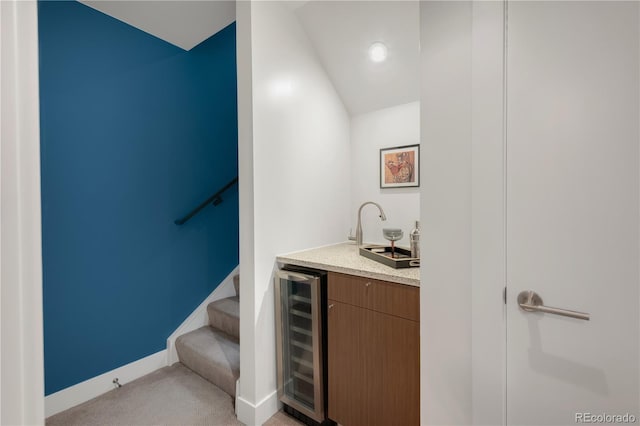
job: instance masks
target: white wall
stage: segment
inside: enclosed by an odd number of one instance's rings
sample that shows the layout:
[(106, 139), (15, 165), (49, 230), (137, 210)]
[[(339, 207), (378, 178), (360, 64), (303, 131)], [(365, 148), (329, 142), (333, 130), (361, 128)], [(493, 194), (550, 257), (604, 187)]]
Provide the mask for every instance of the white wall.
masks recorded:
[(422, 257), (420, 302), (421, 318), (421, 425), (467, 425), (472, 423), (471, 336), (471, 162), (472, 158), (471, 130), (471, 86), (472, 58), (471, 54), (472, 2), (421, 2), (421, 157), (421, 222), (422, 226), (421, 253)]
[(254, 253), (254, 206), (253, 149), (252, 69), (251, 22), (251, 2), (239, 1), (236, 5), (236, 39), (237, 61), (238, 102), (239, 218), (239, 263), (241, 284), (240, 289), (240, 334), (242, 341), (240, 353), (241, 376), (236, 391), (236, 413), (245, 423), (251, 425), (255, 423), (256, 377), (257, 352), (256, 347), (256, 303)]
[(472, 210), (472, 279), (471, 310), (472, 346), (472, 413), (474, 425), (497, 425), (506, 423), (504, 403), (506, 388), (505, 348), (505, 305), (501, 294), (506, 284), (505, 249), (505, 164), (504, 99), (505, 89), (503, 52), (504, 40), (504, 3), (499, 1), (473, 2), (472, 49)]
[[(238, 2), (238, 41), (239, 87), (251, 81), (251, 96), (246, 85), (239, 88), (239, 136), (241, 236), (240, 244), (241, 292), (241, 370), (238, 418), (248, 424), (260, 424), (276, 411), (276, 393), (273, 273), (276, 254), (343, 241), (349, 228), (350, 198), (349, 190), (350, 174), (349, 116), (318, 60), (307, 37), (290, 8), (279, 2)], [(251, 59), (251, 79), (245, 68)], [(250, 27), (250, 42), (245, 38)]]
[(429, 258), (429, 267), (421, 269), (421, 423), (428, 425), (505, 425), (505, 306), (501, 295), (505, 285), (505, 128), (504, 101), (506, 78), (504, 66), (505, 4), (501, 1), (490, 2), (421, 2), (422, 108), (421, 120), (423, 165), (421, 203), (424, 226), (422, 245), (423, 258)]
[(412, 102), (351, 117), (351, 190), (352, 194), (350, 220), (354, 235), (357, 222), (357, 213), (361, 204), (366, 201), (377, 201), (383, 208), (388, 219), (384, 223), (378, 216), (378, 209), (373, 206), (366, 206), (362, 212), (363, 242), (389, 243), (382, 236), (382, 228), (395, 227), (403, 229), (405, 235), (398, 245), (409, 246), (409, 235), (420, 215), (420, 187), (406, 188), (380, 189), (379, 164), (380, 148), (416, 144), (420, 144), (420, 102)]
[(44, 423), (44, 380), (43, 357), (41, 237), (38, 75), (37, 11), (36, 1), (21, 1), (10, 0), (0, 2), (0, 85), (1, 99), (0, 132), (1, 210), (0, 243), (0, 425), (31, 425)]

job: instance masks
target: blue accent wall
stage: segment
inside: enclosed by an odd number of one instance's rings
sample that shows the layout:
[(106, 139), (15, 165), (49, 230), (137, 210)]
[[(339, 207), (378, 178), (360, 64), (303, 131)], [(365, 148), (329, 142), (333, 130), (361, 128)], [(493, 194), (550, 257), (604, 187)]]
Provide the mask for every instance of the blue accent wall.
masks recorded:
[(49, 1), (39, 3), (42, 203), (44, 283), (45, 386), (47, 395), (166, 348), (166, 338), (238, 264), (238, 202), (237, 185), (225, 194), (223, 204), (208, 207), (182, 227), (172, 223), (237, 175), (237, 124), (235, 23), (188, 52), (77, 2)]

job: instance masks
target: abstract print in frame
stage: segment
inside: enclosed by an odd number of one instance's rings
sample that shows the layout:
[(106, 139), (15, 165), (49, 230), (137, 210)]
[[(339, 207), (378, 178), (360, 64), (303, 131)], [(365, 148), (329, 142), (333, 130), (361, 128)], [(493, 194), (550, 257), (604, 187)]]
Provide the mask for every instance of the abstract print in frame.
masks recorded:
[(419, 187), (419, 144), (414, 145), (400, 146), (380, 149), (380, 188), (386, 188), (411, 187)]

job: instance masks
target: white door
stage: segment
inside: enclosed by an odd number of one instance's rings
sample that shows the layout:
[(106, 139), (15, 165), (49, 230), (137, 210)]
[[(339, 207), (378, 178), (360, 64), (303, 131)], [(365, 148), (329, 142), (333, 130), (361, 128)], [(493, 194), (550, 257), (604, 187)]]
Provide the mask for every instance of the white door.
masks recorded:
[[(639, 181), (639, 4), (635, 2), (508, 2), (507, 59), (507, 140), (506, 147), (507, 187), (507, 424), (576, 424), (599, 416), (632, 415), (640, 424), (639, 283)], [(538, 293), (545, 305), (590, 313), (589, 321), (545, 313), (524, 312), (517, 304), (517, 294), (530, 289)], [(615, 421), (625, 418), (601, 418)]]

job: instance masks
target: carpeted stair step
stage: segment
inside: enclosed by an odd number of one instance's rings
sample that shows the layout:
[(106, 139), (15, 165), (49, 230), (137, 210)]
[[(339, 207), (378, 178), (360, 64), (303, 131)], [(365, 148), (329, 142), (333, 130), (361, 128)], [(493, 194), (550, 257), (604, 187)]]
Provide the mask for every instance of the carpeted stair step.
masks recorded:
[(235, 385), (240, 373), (239, 342), (237, 338), (208, 326), (205, 326), (176, 338), (176, 348), (180, 362), (230, 395), (235, 398)]
[(212, 302), (207, 306), (207, 310), (209, 319), (209, 323), (211, 327), (216, 328), (234, 337), (239, 339), (239, 296), (225, 298)]

